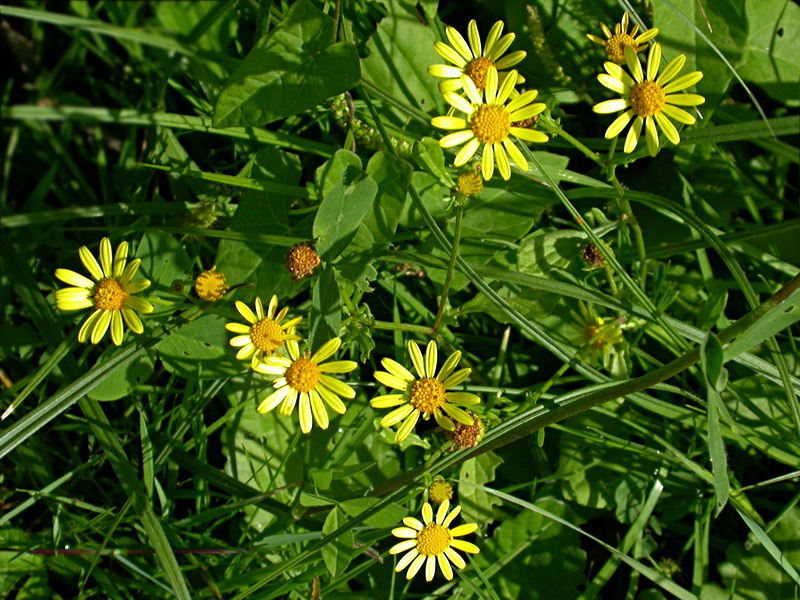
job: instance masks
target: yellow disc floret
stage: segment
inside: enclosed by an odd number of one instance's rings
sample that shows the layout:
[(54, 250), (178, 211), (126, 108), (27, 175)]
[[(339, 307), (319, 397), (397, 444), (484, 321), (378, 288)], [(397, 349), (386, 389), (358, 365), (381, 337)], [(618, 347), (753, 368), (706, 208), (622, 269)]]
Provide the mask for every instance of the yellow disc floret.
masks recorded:
[(510, 132), (511, 124), (509, 115), (506, 111), (504, 106), (498, 105), (489, 105), (483, 104), (476, 109), (472, 117), (470, 125), (473, 132), (480, 142), (487, 144), (495, 144), (507, 138)]
[(291, 388), (302, 393), (306, 393), (316, 388), (321, 376), (321, 370), (317, 365), (308, 358), (299, 358), (293, 361), (286, 371), (285, 376), (286, 380)]
[(254, 323), (250, 330), (250, 337), (254, 346), (259, 350), (266, 353), (271, 354), (284, 343), (285, 339), (284, 331), (276, 321), (270, 318), (263, 318)]
[(433, 522), (425, 526), (419, 533), (416, 541), (419, 554), (425, 556), (437, 556), (443, 554), (445, 550), (449, 548), (451, 543), (452, 537), (448, 528)]
[(467, 197), (475, 196), (483, 189), (483, 179), (480, 173), (476, 171), (468, 171), (459, 175), (456, 185), (457, 191)]
[(96, 309), (109, 311), (118, 310), (122, 308), (128, 295), (122, 287), (116, 278), (108, 277), (103, 279), (96, 284), (92, 299)]
[(485, 89), (487, 79), (487, 75), (489, 67), (494, 65), (493, 61), (481, 56), (470, 61), (464, 68), (464, 74), (470, 77), (478, 89)]
[(409, 396), (411, 404), (423, 414), (431, 413), (445, 403), (445, 389), (443, 385), (439, 380), (432, 378), (422, 378), (415, 381), (410, 390)]
[(428, 491), (430, 501), (435, 503), (440, 504), (447, 500), (451, 500), (453, 496), (453, 487), (443, 479), (437, 478), (430, 484)]
[(666, 92), (662, 86), (652, 81), (645, 80), (634, 85), (630, 93), (630, 101), (632, 109), (637, 116), (644, 117), (650, 117), (660, 112), (665, 104)]
[(638, 45), (632, 36), (625, 33), (617, 33), (605, 41), (605, 47), (608, 59), (613, 62), (621, 65), (624, 61), (624, 50), (626, 46), (636, 50)]
[(196, 278), (194, 286), (198, 297), (209, 302), (215, 302), (224, 296), (228, 289), (226, 282), (226, 278), (223, 273), (216, 271), (216, 267), (212, 267), (212, 269), (204, 271)]

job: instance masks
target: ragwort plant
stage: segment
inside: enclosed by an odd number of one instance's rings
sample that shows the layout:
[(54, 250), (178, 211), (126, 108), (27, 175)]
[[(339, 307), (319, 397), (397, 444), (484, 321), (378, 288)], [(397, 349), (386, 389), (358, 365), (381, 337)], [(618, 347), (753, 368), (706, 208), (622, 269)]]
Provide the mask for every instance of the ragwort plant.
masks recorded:
[(797, 160), (800, 8), (788, 2), (742, 3), (736, 17), (722, 0), (694, 3), (460, 3), (297, 0), (293, 2), (28, 3), (0, 7), (12, 75), (4, 89), (5, 164), (2, 200), (3, 404), (0, 438), (0, 591), (8, 598), (457, 598), (461, 599), (726, 598), (757, 600), (798, 597), (800, 553), (800, 376), (792, 325), (800, 318)]

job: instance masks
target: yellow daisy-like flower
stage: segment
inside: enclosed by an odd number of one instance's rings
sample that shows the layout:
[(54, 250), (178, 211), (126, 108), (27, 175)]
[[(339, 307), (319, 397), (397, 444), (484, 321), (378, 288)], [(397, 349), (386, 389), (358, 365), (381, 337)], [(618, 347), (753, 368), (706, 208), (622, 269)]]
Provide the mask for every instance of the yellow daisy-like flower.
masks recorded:
[(300, 317), (284, 321), (288, 311), (286, 307), (277, 312), (278, 301), (274, 294), (271, 299), (266, 314), (260, 298), (255, 301), (256, 313), (241, 301), (236, 301), (235, 305), (237, 310), (249, 324), (231, 323), (226, 324), (224, 328), (233, 333), (240, 334), (230, 339), (230, 345), (239, 349), (236, 355), (237, 359), (251, 359), (251, 368), (255, 367), (273, 354), (288, 341), (297, 341), (301, 339), (295, 332), (295, 326), (301, 321)]
[(72, 270), (60, 268), (54, 273), (57, 278), (73, 287), (62, 288), (55, 292), (56, 306), (62, 310), (76, 310), (94, 307), (94, 311), (79, 328), (78, 340), (83, 343), (88, 337), (95, 345), (101, 340), (110, 326), (112, 342), (119, 347), (123, 338), (123, 323), (136, 334), (143, 333), (143, 325), (137, 313), (147, 314), (153, 312), (154, 308), (149, 302), (134, 295), (148, 288), (151, 282), (145, 278), (132, 281), (141, 263), (139, 258), (127, 263), (129, 246), (127, 242), (121, 242), (112, 258), (111, 244), (108, 238), (102, 238), (100, 245), (100, 263), (96, 259), (85, 245), (79, 249), (79, 258), (93, 279), (86, 277)]
[[(516, 37), (513, 33), (502, 35), (504, 25), (502, 21), (495, 22), (482, 46), (475, 19), (471, 20), (468, 26), (469, 44), (458, 31), (449, 25), (446, 29), (446, 34), (451, 46), (437, 40), (434, 45), (436, 52), (443, 58), (452, 64), (437, 64), (428, 67), (428, 73), (433, 76), (446, 79), (438, 85), (440, 93), (454, 92), (463, 88), (462, 76), (468, 76), (478, 89), (484, 89), (488, 82), (489, 67), (494, 67), (503, 81), (512, 73), (502, 72), (520, 62), (527, 56), (525, 51), (515, 51), (501, 58)], [(525, 81), (515, 70), (512, 78), (512, 86)]]
[(430, 121), (434, 127), (456, 131), (443, 137), (438, 144), (444, 148), (465, 144), (457, 154), (454, 163), (455, 167), (464, 166), (475, 154), (482, 143), (484, 147), (481, 162), (482, 173), (485, 180), (491, 179), (496, 164), (501, 176), (507, 181), (510, 177), (509, 157), (522, 171), (527, 171), (528, 163), (510, 136), (529, 142), (546, 142), (549, 138), (539, 131), (514, 126), (515, 122), (522, 121), (542, 113), (545, 108), (545, 103), (532, 103), (539, 92), (535, 90), (526, 91), (506, 104), (513, 87), (513, 77), (508, 77), (499, 88), (497, 70), (491, 65), (488, 71), (486, 87), (484, 91), (486, 101), (469, 77), (462, 77), (467, 99), (452, 92), (445, 93), (444, 98), (452, 106), (465, 114), (467, 118), (448, 116), (437, 116)]
[(604, 114), (625, 110), (608, 128), (605, 134), (606, 139), (614, 138), (633, 120), (625, 140), (624, 151), (629, 154), (637, 147), (643, 126), (645, 130), (646, 144), (651, 155), (655, 156), (660, 148), (656, 124), (670, 142), (677, 145), (680, 141), (679, 133), (668, 117), (685, 124), (695, 124), (696, 118), (677, 106), (698, 106), (706, 100), (698, 94), (676, 93), (686, 89), (703, 79), (702, 71), (694, 71), (676, 78), (686, 61), (685, 55), (681, 55), (670, 61), (659, 76), (658, 71), (662, 53), (660, 44), (652, 44), (648, 57), (646, 74), (643, 70), (637, 54), (630, 48), (625, 48), (625, 59), (633, 78), (619, 66), (611, 62), (605, 62), (606, 72), (597, 76), (601, 84), (621, 95), (620, 99), (607, 100), (594, 106), (594, 112)]
[(279, 376), (272, 385), (276, 389), (261, 402), (257, 409), (259, 413), (263, 414), (272, 410), (280, 404), (280, 415), (290, 416), (299, 399), (299, 421), (303, 433), (310, 433), (314, 420), (321, 429), (328, 429), (329, 419), (325, 404), (339, 414), (345, 414), (346, 408), (340, 397), (351, 399), (357, 394), (350, 386), (328, 375), (336, 373), (349, 373), (357, 367), (357, 362), (347, 360), (324, 363), (322, 362), (334, 355), (341, 345), (341, 339), (337, 337), (325, 343), (316, 353), (301, 355), (297, 341), (289, 341), (286, 345), (290, 358), (273, 357), (255, 367), (256, 371), (266, 375), (275, 375)]
[(455, 370), (461, 358), (461, 351), (454, 352), (443, 364), (441, 370), (437, 373), (438, 350), (435, 341), (429, 342), (424, 358), (417, 343), (409, 341), (407, 347), (412, 362), (419, 376), (415, 377), (411, 372), (393, 359), (383, 358), (381, 362), (387, 372), (377, 370), (374, 374), (375, 379), (387, 387), (401, 392), (376, 397), (369, 402), (373, 408), (382, 408), (399, 407), (389, 413), (381, 420), (380, 425), (387, 428), (403, 421), (395, 436), (395, 442), (400, 443), (410, 434), (420, 417), (426, 420), (433, 415), (437, 423), (444, 429), (450, 431), (454, 429), (454, 420), (463, 424), (472, 425), (474, 419), (461, 406), (473, 406), (480, 403), (480, 398), (473, 393), (447, 391), (463, 382), (472, 371), (468, 368)]
[(605, 319), (599, 316), (591, 305), (580, 301), (579, 306), (580, 313), (570, 311), (574, 321), (572, 325), (576, 332), (574, 343), (579, 346), (584, 347), (582, 358), (589, 364), (593, 366), (604, 362), (607, 355), (613, 351), (613, 346), (622, 342), (624, 338), (621, 323), (616, 319)]
[(395, 571), (399, 572), (408, 567), (406, 578), (411, 580), (424, 564), (426, 581), (431, 581), (434, 576), (437, 562), (445, 579), (451, 580), (453, 576), (451, 563), (461, 570), (467, 565), (457, 550), (476, 555), (480, 551), (478, 547), (467, 541), (454, 539), (474, 532), (479, 528), (476, 523), (463, 524), (453, 528), (449, 526), (461, 511), (461, 505), (456, 506), (451, 512), (449, 500), (444, 500), (437, 509), (435, 521), (432, 506), (426, 502), (421, 510), (424, 523), (413, 517), (403, 518), (404, 527), (399, 527), (392, 530), (392, 535), (405, 540), (390, 548), (390, 554), (394, 555), (406, 552), (396, 565)]
[(644, 49), (647, 42), (655, 38), (659, 31), (657, 28), (652, 28), (645, 31), (637, 36), (639, 26), (635, 25), (632, 30), (628, 33), (629, 17), (627, 11), (623, 16), (620, 24), (615, 25), (613, 34), (605, 24), (600, 24), (606, 38), (605, 40), (593, 34), (587, 34), (587, 37), (592, 41), (604, 46), (608, 60), (620, 65), (625, 61), (625, 56), (624, 52), (625, 48), (631, 48), (634, 52), (638, 52)]

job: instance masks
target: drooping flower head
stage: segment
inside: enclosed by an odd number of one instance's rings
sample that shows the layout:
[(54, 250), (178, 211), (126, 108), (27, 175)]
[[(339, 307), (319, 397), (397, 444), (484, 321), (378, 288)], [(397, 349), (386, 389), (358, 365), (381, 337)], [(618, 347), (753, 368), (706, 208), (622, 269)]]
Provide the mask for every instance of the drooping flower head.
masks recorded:
[(255, 314), (246, 304), (237, 300), (235, 304), (237, 310), (249, 324), (228, 323), (224, 326), (229, 332), (240, 334), (230, 339), (230, 345), (239, 349), (235, 357), (240, 360), (251, 358), (251, 368), (255, 367), (273, 354), (288, 341), (297, 341), (301, 339), (295, 332), (296, 325), (301, 321), (300, 317), (288, 320), (284, 320), (288, 311), (286, 307), (277, 311), (278, 301), (274, 294), (271, 299), (266, 314), (260, 298), (256, 298), (255, 304), (256, 310)]
[(73, 287), (62, 288), (55, 292), (56, 306), (62, 310), (77, 310), (93, 307), (94, 311), (79, 328), (78, 340), (83, 343), (88, 337), (92, 343), (98, 344), (110, 326), (112, 342), (119, 347), (123, 338), (123, 323), (136, 334), (143, 333), (143, 325), (137, 313), (147, 314), (153, 312), (154, 308), (149, 302), (134, 295), (148, 288), (151, 282), (145, 278), (132, 281), (141, 263), (139, 258), (127, 263), (129, 246), (127, 242), (121, 242), (112, 258), (110, 239), (102, 238), (100, 245), (100, 263), (84, 245), (79, 251), (79, 258), (93, 279), (88, 278), (72, 270), (60, 268), (54, 273), (57, 278)]
[[(478, 90), (483, 90), (487, 84), (489, 67), (495, 67), (502, 82), (511, 73), (503, 72), (520, 62), (527, 56), (525, 51), (516, 51), (502, 57), (516, 37), (513, 33), (502, 35), (504, 23), (498, 20), (493, 26), (482, 46), (475, 19), (471, 20), (468, 26), (469, 44), (459, 32), (449, 25), (446, 29), (446, 34), (451, 45), (436, 41), (434, 47), (439, 55), (452, 64), (437, 64), (428, 67), (428, 73), (436, 77), (446, 79), (438, 84), (440, 92), (454, 92), (463, 88), (462, 76), (467, 76)], [(511, 82), (512, 87), (525, 81), (515, 70)]]
[(437, 565), (446, 579), (451, 580), (453, 576), (451, 563), (461, 570), (467, 565), (457, 550), (472, 554), (479, 554), (479, 548), (472, 543), (456, 538), (470, 534), (478, 529), (478, 525), (474, 523), (463, 524), (450, 529), (451, 524), (461, 511), (461, 505), (457, 506), (450, 512), (450, 500), (444, 500), (437, 509), (435, 521), (432, 506), (426, 502), (421, 510), (424, 523), (413, 517), (403, 518), (404, 527), (393, 528), (392, 533), (395, 537), (405, 539), (389, 549), (392, 555), (405, 553), (395, 566), (395, 571), (399, 572), (408, 567), (406, 578), (411, 580), (424, 564), (426, 581), (432, 581)]
[(621, 65), (625, 60), (625, 56), (624, 52), (625, 48), (631, 48), (634, 52), (638, 52), (644, 49), (647, 42), (655, 38), (659, 31), (657, 28), (652, 28), (645, 31), (637, 36), (639, 30), (639, 26), (635, 25), (632, 30), (628, 33), (629, 17), (627, 11), (623, 16), (620, 24), (615, 25), (613, 34), (605, 24), (600, 24), (606, 38), (605, 40), (593, 34), (587, 34), (587, 37), (592, 41), (604, 46), (608, 60)]
[(698, 106), (706, 100), (698, 94), (678, 93), (690, 87), (702, 79), (702, 72), (695, 71), (676, 78), (686, 61), (685, 55), (680, 55), (669, 62), (658, 76), (662, 50), (660, 44), (652, 44), (648, 57), (646, 73), (643, 69), (637, 54), (630, 48), (625, 48), (625, 59), (631, 74), (626, 73), (622, 67), (611, 62), (604, 63), (606, 72), (597, 76), (602, 85), (620, 94), (621, 98), (601, 102), (593, 107), (594, 112), (603, 114), (625, 111), (606, 130), (605, 137), (609, 139), (616, 136), (633, 120), (625, 140), (624, 151), (629, 154), (637, 147), (642, 129), (644, 126), (647, 147), (651, 155), (655, 156), (659, 149), (658, 127), (670, 142), (677, 145), (680, 141), (680, 136), (670, 118), (685, 124), (695, 124), (696, 118), (677, 106)]
[(496, 164), (502, 177), (508, 181), (511, 172), (509, 158), (524, 172), (528, 169), (528, 163), (510, 136), (529, 142), (546, 142), (549, 138), (539, 131), (515, 126), (515, 123), (542, 113), (545, 109), (545, 103), (533, 103), (538, 93), (536, 90), (527, 91), (507, 103), (513, 86), (513, 77), (508, 77), (498, 89), (498, 78), (496, 69), (490, 65), (485, 90), (480, 92), (470, 78), (462, 77), (466, 99), (450, 91), (444, 94), (445, 101), (464, 114), (465, 118), (450, 116), (439, 116), (432, 119), (432, 125), (439, 128), (456, 131), (443, 137), (438, 144), (444, 148), (465, 144), (457, 154), (454, 163), (456, 167), (462, 166), (473, 157), (483, 143), (483, 151), (481, 163), (484, 180), (491, 179)]
[(444, 429), (450, 431), (454, 429), (454, 421), (472, 425), (473, 419), (461, 406), (473, 406), (480, 403), (480, 398), (473, 393), (447, 391), (463, 382), (472, 370), (468, 368), (455, 370), (461, 358), (461, 351), (454, 352), (444, 363), (438, 373), (436, 372), (438, 357), (437, 344), (433, 341), (429, 342), (424, 358), (416, 342), (409, 341), (407, 346), (410, 357), (419, 377), (415, 377), (408, 369), (390, 358), (383, 358), (381, 362), (387, 371), (375, 371), (374, 376), (377, 381), (398, 392), (376, 397), (370, 401), (370, 405), (375, 408), (399, 407), (387, 414), (380, 422), (381, 426), (387, 428), (402, 422), (395, 436), (395, 442), (400, 443), (410, 434), (420, 417), (427, 420), (433, 415), (437, 423)]
[(338, 413), (343, 415), (347, 410), (339, 396), (349, 399), (355, 398), (355, 391), (348, 385), (329, 375), (331, 374), (352, 372), (357, 366), (357, 362), (345, 360), (341, 361), (323, 362), (335, 354), (341, 344), (341, 339), (337, 337), (327, 341), (313, 356), (308, 352), (301, 354), (297, 341), (289, 341), (285, 344), (289, 354), (289, 358), (273, 356), (254, 368), (262, 374), (280, 376), (272, 383), (275, 390), (262, 401), (256, 410), (263, 414), (272, 410), (280, 404), (280, 415), (290, 416), (299, 400), (299, 421), (303, 433), (310, 433), (314, 422), (322, 429), (328, 429), (329, 419), (325, 404)]
[(200, 299), (210, 302), (215, 302), (223, 297), (227, 292), (229, 288), (226, 283), (226, 276), (221, 272), (216, 270), (215, 265), (211, 270), (206, 270), (200, 273), (195, 280), (194, 286), (197, 294)]

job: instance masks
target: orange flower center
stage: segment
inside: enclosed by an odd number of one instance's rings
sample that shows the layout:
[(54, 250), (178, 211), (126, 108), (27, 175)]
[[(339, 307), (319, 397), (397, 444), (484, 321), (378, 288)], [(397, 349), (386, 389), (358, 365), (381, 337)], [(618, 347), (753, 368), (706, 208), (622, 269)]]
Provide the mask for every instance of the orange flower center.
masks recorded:
[(270, 318), (263, 318), (254, 323), (250, 330), (250, 337), (253, 344), (260, 351), (271, 354), (284, 343), (284, 334), (283, 330), (277, 322)]
[(214, 268), (204, 271), (195, 279), (195, 289), (198, 296), (205, 301), (213, 302), (219, 300), (227, 292), (228, 288), (225, 275)]
[(479, 89), (484, 89), (486, 85), (487, 75), (489, 67), (494, 65), (494, 63), (485, 57), (479, 57), (471, 60), (464, 68), (464, 73), (471, 78), (475, 85)]
[(314, 389), (317, 385), (321, 376), (321, 371), (318, 366), (308, 358), (299, 358), (293, 362), (286, 372), (285, 377), (290, 387), (299, 392), (306, 393)]
[(637, 44), (632, 36), (631, 36), (626, 33), (617, 33), (606, 40), (605, 45), (608, 59), (618, 64), (622, 64), (625, 60), (624, 53), (624, 47), (630, 47), (635, 50), (637, 49)]
[(459, 175), (456, 185), (457, 190), (465, 196), (469, 197), (477, 195), (483, 188), (483, 177), (476, 171), (468, 171)]
[(630, 94), (630, 100), (633, 111), (637, 116), (644, 117), (650, 117), (660, 112), (665, 104), (666, 93), (663, 87), (654, 82), (645, 80), (634, 85)]
[(410, 403), (423, 414), (431, 413), (445, 403), (445, 389), (442, 383), (438, 380), (434, 378), (423, 378), (417, 380), (412, 386), (410, 392)]
[(496, 105), (488, 105), (484, 104), (479, 106), (473, 114), (471, 121), (471, 128), (478, 140), (485, 144), (495, 144), (507, 138), (510, 132), (511, 125), (510, 116), (506, 111), (504, 106)]
[(416, 541), (419, 554), (425, 556), (437, 556), (443, 554), (445, 550), (449, 547), (452, 537), (448, 528), (435, 523), (429, 523), (419, 533)]
[(124, 290), (116, 278), (105, 278), (96, 284), (93, 299), (94, 305), (96, 309), (108, 311), (118, 310), (122, 308), (128, 295)]

